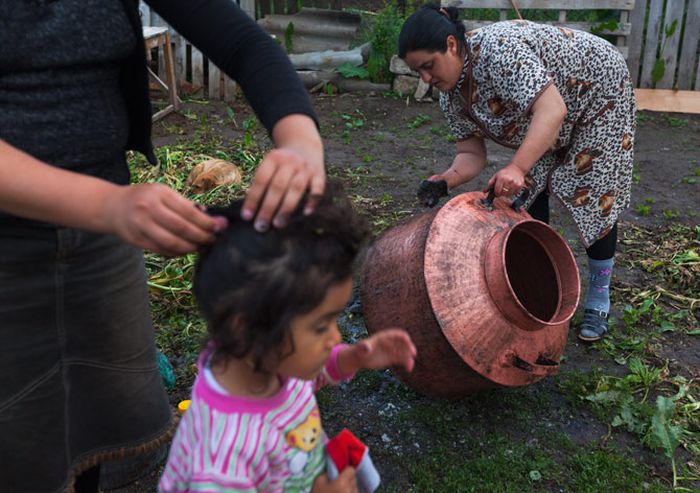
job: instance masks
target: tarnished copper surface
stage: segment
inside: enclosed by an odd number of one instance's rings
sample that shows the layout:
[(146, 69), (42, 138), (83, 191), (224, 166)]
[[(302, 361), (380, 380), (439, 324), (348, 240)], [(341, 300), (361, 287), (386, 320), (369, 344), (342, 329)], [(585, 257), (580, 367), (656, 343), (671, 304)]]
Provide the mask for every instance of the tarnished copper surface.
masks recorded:
[(385, 232), (369, 250), (363, 267), (361, 293), (365, 322), (370, 333), (390, 327), (402, 327), (410, 333), (418, 349), (416, 367), (412, 373), (398, 372), (399, 378), (422, 393), (441, 396), (458, 395), (493, 387), (527, 385), (556, 372), (566, 341), (569, 321), (577, 305), (580, 287), (577, 267), (569, 247), (549, 226), (534, 220), (525, 212), (512, 211), (507, 201), (496, 199), (492, 211), (480, 204), (483, 193), (473, 192), (456, 196), (437, 211), (430, 211)]

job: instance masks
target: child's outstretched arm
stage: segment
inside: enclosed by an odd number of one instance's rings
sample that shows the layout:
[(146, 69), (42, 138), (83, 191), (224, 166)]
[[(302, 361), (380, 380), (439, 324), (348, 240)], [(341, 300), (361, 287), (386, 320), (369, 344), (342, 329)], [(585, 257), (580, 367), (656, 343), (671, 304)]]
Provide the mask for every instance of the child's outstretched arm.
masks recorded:
[(370, 337), (355, 344), (343, 347), (338, 354), (337, 360), (338, 368), (342, 374), (353, 374), (360, 369), (380, 369), (395, 366), (401, 366), (410, 372), (413, 368), (417, 351), (408, 333), (400, 329), (387, 329), (379, 332)]

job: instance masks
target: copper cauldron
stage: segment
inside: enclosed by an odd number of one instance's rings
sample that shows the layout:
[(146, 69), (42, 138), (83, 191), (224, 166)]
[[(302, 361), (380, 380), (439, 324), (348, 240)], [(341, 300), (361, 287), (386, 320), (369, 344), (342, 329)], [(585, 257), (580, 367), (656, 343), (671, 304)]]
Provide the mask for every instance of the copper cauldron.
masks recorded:
[(527, 385), (558, 372), (558, 364), (566, 343), (569, 321), (576, 309), (580, 291), (578, 270), (572, 253), (565, 241), (546, 224), (533, 219), (526, 212), (513, 210), (509, 201), (498, 199), (489, 203), (482, 192), (471, 192), (456, 196), (439, 209), (430, 211), (384, 232), (370, 248), (364, 263), (360, 291), (365, 323), (370, 334), (389, 327), (401, 327), (409, 332), (418, 350), (418, 357), (412, 374), (397, 370), (400, 379), (421, 393), (437, 396), (454, 396), (495, 387)]

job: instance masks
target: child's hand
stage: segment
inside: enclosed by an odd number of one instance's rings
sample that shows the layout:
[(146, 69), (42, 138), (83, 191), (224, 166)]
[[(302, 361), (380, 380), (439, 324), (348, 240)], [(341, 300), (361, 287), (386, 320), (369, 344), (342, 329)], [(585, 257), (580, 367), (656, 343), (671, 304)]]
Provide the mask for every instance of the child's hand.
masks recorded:
[(417, 352), (415, 347), (408, 333), (400, 329), (387, 329), (379, 332), (370, 337), (359, 342), (351, 347), (353, 359), (357, 368), (380, 369), (395, 366), (403, 366), (409, 373), (413, 369)]
[(311, 493), (358, 493), (355, 471), (355, 469), (351, 467), (346, 467), (335, 480), (331, 481), (328, 478), (326, 474), (321, 474), (315, 481)]

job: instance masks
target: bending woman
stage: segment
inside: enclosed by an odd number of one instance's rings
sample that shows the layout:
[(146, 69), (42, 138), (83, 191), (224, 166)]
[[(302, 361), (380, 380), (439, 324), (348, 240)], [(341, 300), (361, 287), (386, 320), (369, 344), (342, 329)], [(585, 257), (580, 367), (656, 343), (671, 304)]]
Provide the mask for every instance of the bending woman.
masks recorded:
[(486, 138), (516, 151), (509, 163), (493, 175), (487, 184), (499, 196), (516, 196), (528, 190), (525, 206), (534, 218), (549, 222), (549, 195), (556, 197), (571, 214), (587, 252), (590, 282), (584, 306), (584, 319), (580, 326), (579, 338), (586, 341), (600, 340), (608, 330), (609, 290), (617, 238), (617, 219), (630, 203), (636, 106), (629, 71), (624, 60), (615, 47), (603, 39), (585, 32), (524, 21), (503, 21), (469, 32), (457, 18), (457, 8), (428, 4), (410, 16), (403, 26), (399, 39), (399, 55), (422, 79), (440, 89), (440, 106), (457, 141), (457, 154), (448, 170), (421, 184), (421, 190), (438, 191), (438, 196), (476, 177), (486, 165)]

